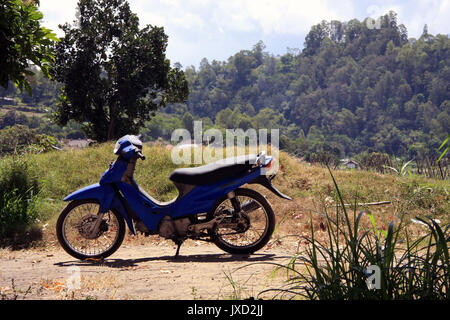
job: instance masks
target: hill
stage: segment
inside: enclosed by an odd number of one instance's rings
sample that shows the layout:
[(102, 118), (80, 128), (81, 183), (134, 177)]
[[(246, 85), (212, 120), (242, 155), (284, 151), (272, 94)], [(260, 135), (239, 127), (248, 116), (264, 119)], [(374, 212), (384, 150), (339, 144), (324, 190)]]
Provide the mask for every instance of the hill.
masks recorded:
[(380, 18), (380, 28), (369, 28), (365, 22), (354, 19), (348, 22), (324, 21), (312, 27), (305, 39), (304, 50), (291, 50), (281, 56), (274, 56), (264, 51), (264, 45), (261, 41), (250, 50), (242, 50), (224, 62), (202, 60), (199, 70), (192, 67), (185, 69), (191, 92), (187, 105), (172, 106), (168, 111), (181, 116), (184, 110), (197, 118), (210, 119), (217, 126), (225, 128), (280, 128), (282, 137), (281, 147), (310, 159), (313, 153), (328, 152), (339, 157), (355, 155), (363, 151), (376, 151), (409, 158), (436, 154), (436, 150), (447, 135), (450, 122), (450, 40), (448, 35), (430, 35), (426, 26), (420, 39), (408, 39), (406, 27), (398, 24), (396, 14), (391, 12)]

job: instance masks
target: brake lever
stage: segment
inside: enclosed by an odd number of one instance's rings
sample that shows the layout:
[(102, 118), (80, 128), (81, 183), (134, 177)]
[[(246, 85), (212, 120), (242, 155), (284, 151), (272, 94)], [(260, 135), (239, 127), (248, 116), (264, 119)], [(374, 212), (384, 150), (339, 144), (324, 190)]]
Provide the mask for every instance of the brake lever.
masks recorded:
[(147, 158), (139, 151), (138, 150), (137, 155), (141, 160), (145, 160)]

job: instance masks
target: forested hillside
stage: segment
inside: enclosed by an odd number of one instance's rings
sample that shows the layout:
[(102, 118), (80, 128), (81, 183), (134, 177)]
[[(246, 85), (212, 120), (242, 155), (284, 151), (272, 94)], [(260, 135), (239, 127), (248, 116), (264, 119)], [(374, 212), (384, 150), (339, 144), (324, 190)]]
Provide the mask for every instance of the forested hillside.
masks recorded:
[[(225, 128), (280, 128), (281, 147), (308, 158), (312, 154), (327, 152), (340, 157), (353, 155), (366, 151), (378, 151), (397, 156), (410, 157), (437, 154), (437, 149), (447, 136), (450, 123), (450, 40), (448, 35), (430, 35), (425, 25), (422, 36), (418, 39), (408, 38), (406, 27), (398, 24), (396, 14), (391, 12), (380, 19), (380, 28), (368, 28), (366, 23), (355, 19), (347, 22), (325, 21), (312, 27), (305, 39), (299, 39), (299, 48), (304, 40), (304, 49), (289, 49), (283, 56), (275, 56), (267, 52), (263, 43), (259, 42), (250, 50), (242, 50), (223, 62), (202, 60), (198, 69), (192, 66), (185, 69), (190, 91), (189, 101), (185, 104), (172, 104), (160, 112), (141, 131), (149, 140), (162, 137), (168, 140), (173, 129), (181, 126), (189, 128), (193, 120), (202, 119), (204, 129), (213, 126)], [(0, 95), (15, 96), (14, 89)], [(39, 99), (39, 93), (31, 99)]]
[(291, 51), (280, 57), (275, 57), (265, 52), (263, 43), (259, 43), (251, 50), (238, 52), (226, 62), (209, 62), (203, 58), (199, 69), (188, 68), (186, 72), (191, 90), (187, 111), (198, 117), (210, 117), (216, 124), (227, 128), (268, 127), (281, 127), (281, 133), (291, 139), (290, 148), (303, 152), (314, 150), (328, 149), (347, 154), (355, 154), (367, 149), (398, 155), (432, 154), (445, 138), (450, 125), (450, 41), (448, 35), (429, 35), (425, 25), (423, 35), (418, 39), (408, 39), (405, 27), (397, 24), (396, 14), (392, 12), (384, 17), (381, 29), (368, 29), (365, 23), (355, 19), (345, 23), (337, 21), (323, 22), (312, 27), (306, 38), (302, 52)]

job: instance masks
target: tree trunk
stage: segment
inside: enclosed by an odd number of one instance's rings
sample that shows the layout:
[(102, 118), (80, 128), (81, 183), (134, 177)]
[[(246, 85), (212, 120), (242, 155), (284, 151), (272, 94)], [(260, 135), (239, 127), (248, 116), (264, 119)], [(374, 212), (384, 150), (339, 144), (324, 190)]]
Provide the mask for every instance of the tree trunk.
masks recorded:
[(115, 134), (114, 126), (115, 128), (115, 124), (114, 109), (115, 109), (113, 105), (111, 105), (110, 108), (109, 120), (108, 129), (107, 139), (108, 141), (112, 140), (116, 138), (114, 132)]

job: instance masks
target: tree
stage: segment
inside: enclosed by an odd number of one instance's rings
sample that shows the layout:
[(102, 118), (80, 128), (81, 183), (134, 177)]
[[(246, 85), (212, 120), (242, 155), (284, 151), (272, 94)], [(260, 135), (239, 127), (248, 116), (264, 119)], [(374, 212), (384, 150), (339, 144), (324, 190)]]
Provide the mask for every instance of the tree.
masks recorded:
[(54, 118), (60, 125), (64, 125), (71, 119), (83, 124), (82, 127), (87, 136), (98, 141), (112, 140), (128, 133), (136, 133), (159, 107), (165, 107), (166, 103), (184, 102), (188, 95), (188, 88), (184, 73), (179, 68), (170, 68), (170, 62), (165, 55), (168, 38), (163, 28), (149, 25), (140, 30), (138, 16), (131, 12), (128, 2), (124, 0), (79, 0), (77, 18), (74, 25), (66, 24), (60, 27), (66, 34), (56, 46), (56, 63), (52, 71), (55, 79), (63, 84), (62, 91)]
[(24, 88), (31, 95), (32, 91), (27, 77), (34, 75), (34, 72), (29, 69), (30, 63), (39, 67), (46, 76), (48, 76), (48, 70), (54, 58), (52, 48), (54, 42), (58, 40), (55, 35), (48, 29), (41, 26), (39, 21), (44, 17), (35, 4), (39, 1), (6, 0), (0, 0), (0, 85), (7, 90), (9, 81), (12, 81), (22, 92)]
[(309, 55), (314, 54), (321, 46), (324, 39), (328, 37), (330, 32), (329, 27), (326, 21), (322, 21), (321, 23), (313, 26), (310, 31), (306, 36), (304, 46), (305, 44), (304, 54)]
[(193, 134), (194, 132), (194, 119), (191, 113), (187, 112), (183, 115), (181, 122), (184, 128), (186, 129)]

